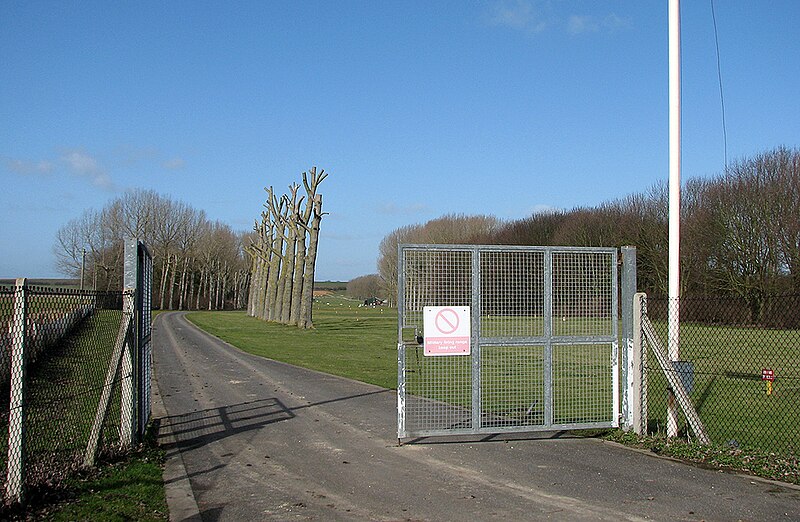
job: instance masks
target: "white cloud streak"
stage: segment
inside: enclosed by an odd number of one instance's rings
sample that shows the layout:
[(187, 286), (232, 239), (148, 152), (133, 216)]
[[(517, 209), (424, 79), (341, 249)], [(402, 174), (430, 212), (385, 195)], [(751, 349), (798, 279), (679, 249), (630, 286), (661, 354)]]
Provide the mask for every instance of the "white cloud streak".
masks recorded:
[(81, 151), (68, 151), (61, 156), (61, 161), (66, 164), (68, 170), (76, 176), (88, 179), (93, 186), (107, 190), (113, 189), (114, 185), (106, 169), (102, 167), (95, 158)]
[(34, 161), (29, 161), (11, 158), (4, 158), (3, 161), (5, 164), (7, 169), (15, 173), (23, 175), (43, 175), (50, 174), (54, 169), (54, 164), (46, 160)]
[(567, 23), (567, 31), (571, 34), (575, 35), (579, 34), (596, 33), (602, 32), (607, 33), (612, 33), (630, 27), (631, 23), (630, 18), (624, 17), (612, 13), (602, 18), (592, 16), (574, 15), (570, 16)]
[(537, 33), (541, 32), (547, 28), (548, 23), (542, 13), (539, 3), (531, 0), (517, 0), (512, 2), (508, 1), (499, 2), (494, 5), (490, 22), (494, 25), (532, 33)]
[(185, 168), (185, 161), (181, 158), (176, 157), (163, 162), (162, 165), (165, 169), (172, 170), (179, 170)]

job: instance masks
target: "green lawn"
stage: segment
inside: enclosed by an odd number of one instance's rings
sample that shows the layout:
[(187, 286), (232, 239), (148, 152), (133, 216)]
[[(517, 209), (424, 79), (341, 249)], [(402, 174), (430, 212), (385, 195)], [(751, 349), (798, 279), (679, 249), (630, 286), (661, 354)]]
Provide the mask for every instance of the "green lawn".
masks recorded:
[(350, 300), (339, 296), (318, 298), (314, 311), (314, 330), (300, 330), (295, 327), (265, 322), (248, 316), (243, 312), (194, 312), (187, 315), (188, 319), (199, 327), (249, 353), (389, 388), (395, 388), (397, 384), (397, 319), (396, 310), (383, 307), (374, 308), (359, 306), (361, 301)]

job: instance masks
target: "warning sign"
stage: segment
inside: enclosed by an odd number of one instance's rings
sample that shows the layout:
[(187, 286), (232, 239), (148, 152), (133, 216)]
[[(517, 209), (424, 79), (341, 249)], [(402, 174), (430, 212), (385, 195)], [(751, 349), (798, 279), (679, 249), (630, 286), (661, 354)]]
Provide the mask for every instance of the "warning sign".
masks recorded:
[(430, 306), (423, 308), (424, 330), (424, 355), (429, 356), (464, 355), (469, 355), (471, 346), (470, 341), (471, 330), (470, 325), (470, 306), (455, 307)]

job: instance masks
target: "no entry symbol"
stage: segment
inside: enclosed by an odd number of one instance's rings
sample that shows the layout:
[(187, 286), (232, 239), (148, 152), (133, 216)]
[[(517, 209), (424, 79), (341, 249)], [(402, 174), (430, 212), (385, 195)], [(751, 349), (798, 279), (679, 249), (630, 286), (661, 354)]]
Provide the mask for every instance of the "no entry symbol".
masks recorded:
[(438, 312), (435, 318), (435, 326), (439, 332), (446, 335), (454, 333), (458, 328), (460, 321), (458, 313), (454, 310), (446, 307)]

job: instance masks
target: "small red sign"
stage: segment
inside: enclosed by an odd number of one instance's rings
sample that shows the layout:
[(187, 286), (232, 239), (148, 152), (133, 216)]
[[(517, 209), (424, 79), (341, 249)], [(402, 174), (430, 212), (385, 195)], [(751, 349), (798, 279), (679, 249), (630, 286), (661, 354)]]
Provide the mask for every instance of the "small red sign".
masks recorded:
[(772, 369), (768, 369), (764, 368), (766, 369), (762, 369), (762, 380), (771, 382), (774, 381), (774, 372)]

